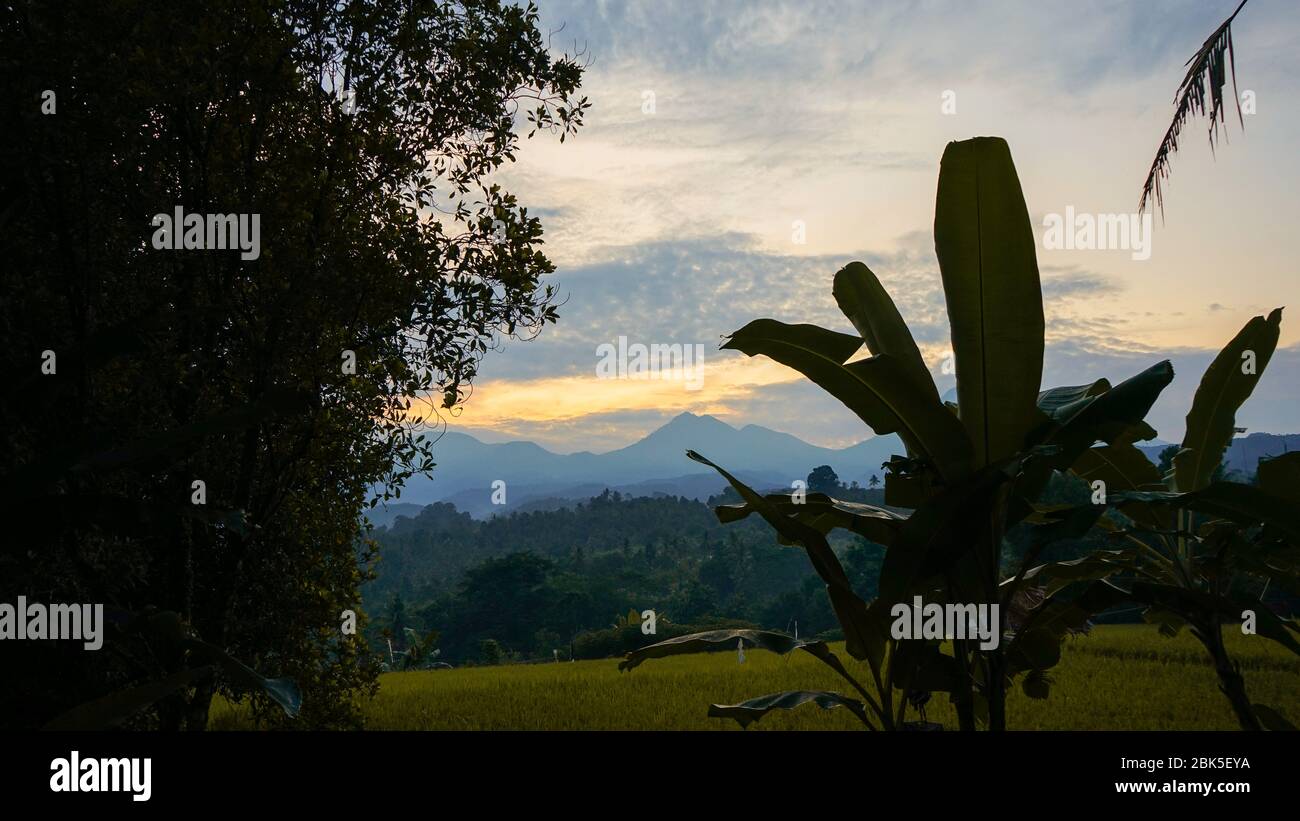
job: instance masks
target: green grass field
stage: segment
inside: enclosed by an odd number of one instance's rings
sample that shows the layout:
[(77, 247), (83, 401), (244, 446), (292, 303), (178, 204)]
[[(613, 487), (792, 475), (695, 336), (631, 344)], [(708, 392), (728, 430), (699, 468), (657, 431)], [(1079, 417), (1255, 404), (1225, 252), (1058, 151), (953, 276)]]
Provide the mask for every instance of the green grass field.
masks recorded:
[[(733, 651), (648, 661), (629, 673), (619, 673), (616, 659), (384, 674), (378, 695), (364, 707), (369, 729), (434, 730), (738, 730), (735, 721), (706, 717), (709, 703), (734, 703), (752, 697), (788, 689), (827, 689), (846, 692), (842, 679), (817, 660), (799, 651), (787, 657), (752, 649), (742, 666)], [(1051, 672), (1055, 682), (1048, 701), (1031, 700), (1017, 689), (1008, 698), (1008, 724), (1012, 729), (1231, 730), (1238, 728), (1201, 646), (1188, 635), (1166, 640), (1151, 626), (1103, 626), (1067, 642), (1061, 663)], [(1240, 663), (1252, 701), (1273, 706), (1295, 723), (1300, 722), (1300, 659), (1268, 639), (1233, 634), (1226, 637), (1230, 654)], [(775, 711), (752, 726), (750, 730), (863, 729), (842, 707), (827, 711), (809, 703), (793, 711)], [(248, 729), (252, 727), (240, 707), (219, 701), (212, 709), (212, 729)], [(956, 716), (945, 696), (937, 693), (927, 708), (927, 718), (955, 730)], [(854, 668), (840, 645), (835, 652)]]

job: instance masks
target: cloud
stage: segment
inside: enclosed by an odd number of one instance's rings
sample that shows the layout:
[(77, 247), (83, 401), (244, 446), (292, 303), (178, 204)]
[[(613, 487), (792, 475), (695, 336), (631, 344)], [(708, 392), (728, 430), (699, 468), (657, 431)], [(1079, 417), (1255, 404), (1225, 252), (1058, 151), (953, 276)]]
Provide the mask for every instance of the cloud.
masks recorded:
[[(500, 435), (535, 435), (564, 450), (630, 443), (679, 410), (716, 413), (737, 424), (751, 420), (825, 444), (855, 441), (864, 435), (860, 421), (799, 379), (758, 379), (740, 354), (715, 350), (722, 336), (761, 316), (852, 331), (830, 297), (831, 276), (850, 259), (866, 261), (889, 290), (940, 382), (952, 380), (938, 369), (949, 346), (948, 319), (931, 236), (938, 161), (948, 140), (1000, 134), (1009, 140), (1031, 215), (1073, 206), (1081, 213), (1121, 213), (1133, 208), (1185, 60), (1227, 12), (1183, 3), (961, 3), (889, 4), (669, 0), (542, 0), (544, 26), (566, 25), (552, 45), (584, 44), (593, 59), (583, 85), (594, 106), (575, 141), (529, 140), (499, 180), (542, 219), (564, 302), (560, 323), (529, 344), (511, 342), (485, 359), (476, 393), (456, 423)], [(1180, 151), (1150, 260), (1136, 263), (1124, 252), (1055, 251), (1039, 255), (1047, 328), (1046, 385), (1075, 384), (1105, 375), (1115, 381), (1171, 354), (1180, 376), (1158, 409), (1161, 430), (1177, 437), (1200, 371), (1250, 314), (1295, 300), (1289, 207), (1300, 178), (1300, 116), (1283, 102), (1297, 92), (1296, 21), (1253, 3), (1234, 24), (1239, 81), (1259, 93), (1259, 115), (1248, 119), (1248, 138), (1212, 154), (1194, 139)], [(620, 336), (646, 343), (705, 344), (709, 386), (697, 396), (652, 384), (608, 385), (594, 379), (597, 347)], [(1259, 429), (1295, 427), (1282, 386), (1294, 384), (1294, 358), (1280, 351), (1250, 411)], [(942, 115), (940, 93), (956, 92), (957, 114)], [(1283, 346), (1300, 345), (1300, 334), (1284, 321)]]

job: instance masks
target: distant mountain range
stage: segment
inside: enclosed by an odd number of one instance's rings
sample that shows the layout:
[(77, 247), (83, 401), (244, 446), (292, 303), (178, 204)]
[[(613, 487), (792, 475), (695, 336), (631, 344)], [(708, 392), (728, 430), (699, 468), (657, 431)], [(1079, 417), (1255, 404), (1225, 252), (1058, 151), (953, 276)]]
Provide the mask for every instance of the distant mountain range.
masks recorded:
[[(369, 517), (376, 524), (387, 523), (399, 507), (447, 501), (476, 517), (528, 508), (561, 506), (564, 500), (585, 499), (609, 489), (636, 496), (675, 495), (704, 500), (724, 489), (725, 479), (687, 459), (685, 450), (696, 450), (746, 481), (762, 488), (787, 487), (819, 465), (830, 465), (845, 484), (855, 480), (864, 485), (873, 473), (883, 479), (882, 463), (904, 450), (896, 435), (874, 437), (847, 448), (833, 449), (811, 445), (792, 435), (751, 424), (738, 429), (712, 416), (684, 413), (632, 445), (605, 453), (555, 454), (529, 441), (489, 444), (463, 433), (447, 432), (433, 444), (434, 469), (430, 477), (411, 477), (403, 490), (400, 502)], [(505, 481), (506, 505), (492, 504), (493, 482)]]
[[(443, 500), (478, 518), (506, 512), (564, 507), (608, 489), (632, 496), (674, 495), (703, 500), (722, 491), (726, 482), (714, 472), (703, 469), (684, 455), (687, 448), (698, 451), (750, 484), (763, 489), (787, 487), (819, 465), (830, 465), (844, 483), (866, 484), (871, 474), (883, 478), (882, 463), (904, 450), (896, 435), (874, 437), (843, 449), (820, 448), (794, 436), (752, 424), (738, 429), (712, 416), (684, 413), (632, 445), (605, 453), (555, 454), (531, 442), (485, 443), (465, 433), (447, 432), (432, 446), (436, 465), (430, 477), (419, 476), (409, 479), (399, 502), (372, 511), (368, 518), (377, 525), (387, 525), (398, 515), (414, 515), (422, 506)], [(1300, 449), (1300, 434), (1255, 433), (1235, 440), (1225, 456), (1231, 469), (1252, 475), (1260, 458)], [(1158, 440), (1140, 447), (1154, 463), (1168, 444)], [(505, 481), (506, 505), (493, 505), (493, 482)]]
[[(1229, 471), (1236, 471), (1247, 476), (1254, 475), (1260, 459), (1300, 450), (1300, 434), (1277, 434), (1259, 432), (1235, 438), (1223, 457)], [(1160, 452), (1169, 447), (1169, 443), (1153, 443), (1139, 443), (1139, 447), (1153, 463), (1158, 463)]]

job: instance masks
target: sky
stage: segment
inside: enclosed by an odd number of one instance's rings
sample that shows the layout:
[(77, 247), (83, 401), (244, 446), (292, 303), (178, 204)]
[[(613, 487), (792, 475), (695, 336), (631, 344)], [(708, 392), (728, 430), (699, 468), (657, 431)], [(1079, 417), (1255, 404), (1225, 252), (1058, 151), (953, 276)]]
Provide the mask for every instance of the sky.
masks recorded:
[[(1291, 0), (1250, 0), (1233, 25), (1238, 90), (1254, 99), (1243, 130), (1233, 109), (1216, 151), (1209, 149), (1204, 118), (1188, 122), (1166, 187), (1164, 213), (1154, 210), (1148, 259), (1132, 250), (1047, 248), (1048, 214), (1135, 214), (1142, 183), (1169, 121), (1185, 62), (1236, 5), (1236, 1), (856, 2), (537, 0), (555, 51), (584, 49), (589, 61), (582, 89), (593, 105), (576, 140), (524, 140), (517, 161), (496, 178), (541, 220), (562, 303), (559, 322), (531, 341), (508, 341), (484, 360), (471, 397), (446, 423), (486, 441), (532, 440), (555, 452), (605, 451), (633, 443), (681, 412), (710, 413), (737, 427), (759, 424), (828, 447), (845, 447), (873, 435), (860, 419), (794, 372), (765, 359), (717, 349), (722, 336), (761, 316), (854, 332), (830, 295), (833, 273), (853, 259), (866, 262), (891, 292), (944, 392), (955, 384), (942, 366), (949, 349), (947, 316), (932, 235), (938, 163), (948, 141), (986, 135), (1004, 136), (1012, 150), (1038, 244), (1048, 333), (1043, 388), (1127, 377), (1169, 357), (1177, 377), (1148, 417), (1163, 441), (1179, 441), (1194, 390), (1213, 355), (1253, 316), (1286, 305), (1278, 352), (1236, 423), (1253, 431), (1300, 432), (1300, 278), (1294, 253), (1296, 192), (1300, 189), (1300, 16)], [(602, 347), (621, 337), (632, 343), (703, 346), (702, 381), (598, 378)]]

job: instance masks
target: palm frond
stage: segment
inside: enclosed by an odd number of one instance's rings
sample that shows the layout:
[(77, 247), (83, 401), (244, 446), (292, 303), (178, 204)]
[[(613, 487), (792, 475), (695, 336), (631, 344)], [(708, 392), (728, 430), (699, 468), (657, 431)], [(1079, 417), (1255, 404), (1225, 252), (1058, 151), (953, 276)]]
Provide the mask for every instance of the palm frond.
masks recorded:
[(1219, 125), (1225, 119), (1223, 91), (1228, 75), (1232, 76), (1234, 98), (1240, 123), (1244, 127), (1236, 84), (1231, 24), (1248, 0), (1242, 0), (1234, 12), (1208, 37), (1194, 56), (1187, 61), (1188, 70), (1175, 96), (1176, 110), (1171, 124), (1160, 144), (1142, 191), (1139, 204), (1139, 213), (1143, 213), (1150, 199), (1154, 198), (1163, 215), (1162, 180), (1168, 180), (1171, 155), (1177, 152), (1182, 128), (1188, 118), (1194, 114), (1205, 116), (1207, 109), (1207, 81), (1209, 102), (1208, 112), (1209, 120), (1208, 136), (1212, 151), (1215, 147)]

